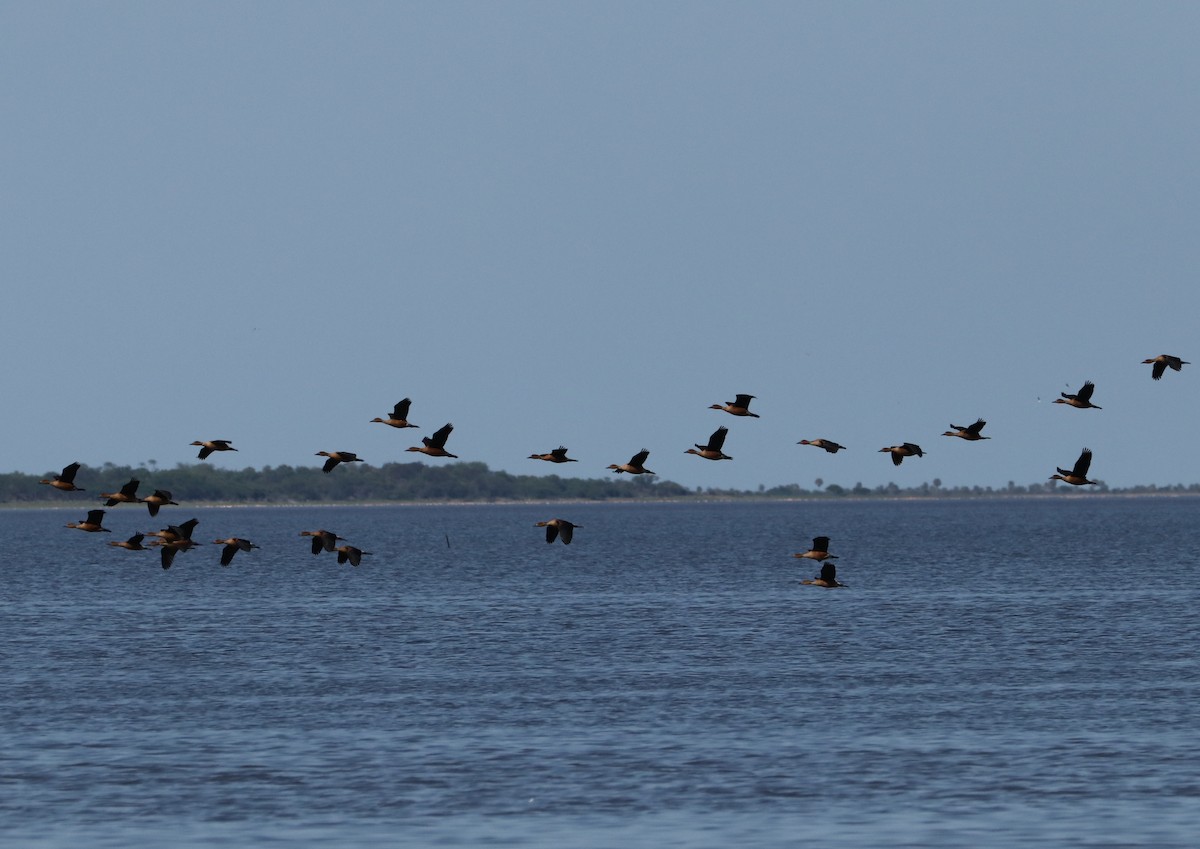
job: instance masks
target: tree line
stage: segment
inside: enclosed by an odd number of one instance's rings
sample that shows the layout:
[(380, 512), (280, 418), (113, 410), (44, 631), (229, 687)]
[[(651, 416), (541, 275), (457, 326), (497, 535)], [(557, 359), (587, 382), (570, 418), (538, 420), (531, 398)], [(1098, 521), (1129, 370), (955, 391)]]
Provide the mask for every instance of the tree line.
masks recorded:
[[(1004, 488), (972, 486), (943, 487), (939, 479), (906, 488), (892, 483), (874, 487), (843, 485), (816, 480), (812, 489), (792, 484), (751, 491), (700, 487), (690, 489), (673, 482), (642, 477), (578, 478), (510, 474), (491, 470), (483, 462), (462, 462), (434, 467), (418, 462), (344, 466), (327, 475), (315, 467), (281, 465), (235, 470), (218, 468), (205, 463), (179, 464), (172, 469), (108, 464), (81, 468), (75, 481), (92, 496), (117, 490), (132, 477), (141, 481), (140, 495), (160, 488), (190, 502), (262, 504), (275, 503), (468, 501), (474, 502), (718, 498), (758, 498), (961, 497), (1065, 494), (1073, 488), (1056, 486), (1054, 481), (1040, 481), (1024, 486), (1010, 481)], [(77, 493), (63, 493), (38, 483), (42, 476), (16, 472), (0, 475), (0, 502), (12, 504), (33, 503), (67, 503), (81, 499)], [(1200, 484), (1161, 486), (1150, 485), (1118, 489), (1101, 484), (1090, 491), (1123, 494), (1200, 493)]]

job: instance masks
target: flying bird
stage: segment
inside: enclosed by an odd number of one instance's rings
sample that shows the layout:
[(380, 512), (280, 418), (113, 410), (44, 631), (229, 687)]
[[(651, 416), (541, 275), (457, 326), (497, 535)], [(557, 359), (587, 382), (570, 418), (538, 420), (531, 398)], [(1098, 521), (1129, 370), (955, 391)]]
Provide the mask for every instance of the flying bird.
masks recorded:
[(61, 473), (53, 475), (52, 479), (43, 479), (38, 482), (41, 484), (46, 484), (56, 489), (63, 491), (86, 491), (74, 484), (74, 479), (81, 465), (80, 463), (74, 462), (63, 468)]
[(101, 493), (100, 497), (106, 499), (105, 506), (110, 507), (123, 503), (142, 503), (143, 500), (136, 495), (136, 491), (140, 483), (137, 479), (130, 479), (117, 493)]
[(348, 561), (352, 566), (356, 567), (360, 565), (362, 556), (371, 555), (371, 552), (364, 551), (352, 545), (343, 545), (334, 549), (338, 552), (337, 559), (338, 564), (343, 564)]
[(628, 463), (619, 465), (615, 464), (611, 464), (605, 468), (613, 470), (618, 474), (625, 473), (636, 475), (645, 474), (656, 474), (643, 466), (650, 452), (645, 448), (633, 456)]
[(802, 553), (797, 553), (792, 556), (803, 559), (810, 559), (818, 561), (835, 558), (836, 556), (829, 553), (829, 547), (830, 537), (826, 536), (818, 536), (813, 539), (811, 549)]
[(754, 413), (749, 411), (749, 402), (757, 396), (746, 394), (737, 394), (735, 400), (723, 404), (714, 404), (710, 405), (710, 409), (721, 410), (736, 416), (761, 417)]
[(1084, 448), (1071, 471), (1056, 466), (1057, 474), (1050, 476), (1050, 480), (1058, 479), (1075, 486), (1079, 486), (1087, 484), (1097, 484), (1097, 481), (1089, 480), (1087, 476), (1092, 459), (1092, 450)]
[(78, 522), (71, 522), (66, 524), (66, 527), (81, 530), (87, 532), (111, 532), (110, 529), (102, 527), (103, 519), (106, 511), (100, 509), (88, 510), (86, 518)]
[(189, 443), (193, 446), (200, 446), (201, 450), (198, 453), (198, 458), (204, 460), (214, 452), (231, 451), (238, 451), (230, 444), (232, 440), (219, 439), (217, 440), (199, 441), (199, 440)]
[(1156, 357), (1144, 360), (1142, 364), (1152, 364), (1152, 378), (1157, 381), (1162, 377), (1168, 367), (1176, 371), (1181, 371), (1182, 366), (1190, 363), (1186, 361), (1182, 361), (1179, 357), (1165, 354), (1161, 354)]
[(219, 563), (223, 566), (229, 566), (238, 551), (249, 551), (260, 547), (246, 539), (235, 537), (214, 540), (214, 544), (219, 544), (224, 546)]
[(318, 451), (315, 456), (324, 456), (328, 458), (325, 462), (322, 468), (323, 472), (328, 473), (340, 463), (363, 462), (362, 458), (359, 458), (354, 452), (340, 451), (329, 452), (325, 451)]
[(120, 541), (109, 541), (108, 545), (114, 547), (119, 547), (126, 550), (137, 551), (149, 550), (147, 547), (142, 545), (142, 541), (145, 537), (145, 534), (138, 532), (126, 540)]
[(410, 398), (405, 398), (396, 403), (392, 412), (386, 419), (378, 417), (372, 419), (370, 423), (383, 423), (394, 428), (415, 428), (419, 426), (409, 422), (407, 419), (411, 402)]
[(836, 577), (836, 568), (834, 564), (830, 563), (826, 563), (822, 565), (820, 576), (816, 578), (802, 580), (800, 584), (829, 588), (845, 587), (846, 585), (839, 582)]
[(422, 437), (422, 446), (413, 446), (406, 449), (406, 451), (423, 453), (429, 456), (457, 458), (457, 456), (445, 450), (445, 444), (454, 427), (451, 423), (447, 423), (430, 437)]
[(1076, 394), (1072, 394), (1061, 392), (1061, 398), (1055, 399), (1053, 403), (1060, 404), (1064, 404), (1081, 409), (1088, 408), (1103, 409), (1096, 405), (1092, 404), (1090, 400), (1094, 391), (1094, 385), (1092, 381), (1086, 381)]
[(813, 440), (801, 440), (796, 444), (807, 445), (811, 445), (822, 449), (829, 453), (837, 453), (837, 451), (845, 449), (845, 447), (833, 441), (821, 438)]
[(899, 466), (905, 457), (914, 456), (923, 457), (924, 453), (918, 445), (905, 442), (900, 445), (882, 448), (878, 451), (890, 453), (893, 464)]
[(722, 452), (723, 445), (728, 432), (728, 427), (721, 426), (711, 435), (706, 445), (696, 444), (694, 448), (687, 449), (684, 453), (693, 454), (709, 460), (728, 460), (732, 458)]
[(168, 491), (156, 489), (152, 494), (142, 499), (143, 503), (145, 503), (151, 517), (155, 517), (162, 506), (173, 505), (178, 506), (178, 503), (172, 500), (172, 494)]
[(568, 449), (564, 446), (560, 446), (549, 453), (541, 454), (533, 454), (529, 455), (529, 459), (534, 459), (556, 463), (577, 462), (572, 458), (568, 458), (566, 455)]
[(991, 438), (981, 435), (981, 431), (987, 422), (981, 419), (977, 419), (977, 421), (971, 425), (965, 427), (960, 425), (950, 424), (951, 431), (947, 431), (942, 435), (947, 436), (958, 437), (968, 441), (976, 441)]
[(327, 530), (322, 529), (314, 531), (303, 531), (298, 535), (312, 537), (312, 552), (315, 556), (323, 551), (330, 552), (334, 552), (336, 542), (343, 540), (343, 538)]
[(563, 519), (556, 518), (549, 520), (536, 523), (535, 527), (546, 527), (546, 543), (553, 543), (555, 539), (561, 537), (563, 543), (569, 545), (572, 541), (574, 528), (583, 527)]

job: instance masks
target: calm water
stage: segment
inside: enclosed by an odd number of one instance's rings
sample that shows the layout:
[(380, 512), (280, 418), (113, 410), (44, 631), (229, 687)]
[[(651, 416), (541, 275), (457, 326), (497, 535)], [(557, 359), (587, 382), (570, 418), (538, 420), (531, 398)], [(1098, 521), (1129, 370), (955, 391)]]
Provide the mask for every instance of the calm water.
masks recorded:
[[(1045, 501), (426, 507), (165, 509), (156, 521), (129, 505), (108, 512), (112, 535), (65, 530), (85, 509), (0, 511), (0, 530), (8, 543), (0, 589), (0, 842), (7, 846), (180, 846), (861, 847), (1196, 846), (1200, 830), (1199, 499), (1074, 498)], [(164, 572), (155, 553), (124, 552), (103, 543), (194, 516), (200, 541), (240, 534), (263, 546), (222, 569), (214, 545), (183, 554)], [(818, 567), (789, 557), (819, 533), (833, 537), (843, 591), (800, 586)], [(324, 527), (373, 552), (358, 570), (312, 554), (298, 531)], [(581, 524), (573, 546), (547, 545), (533, 522), (559, 515)]]

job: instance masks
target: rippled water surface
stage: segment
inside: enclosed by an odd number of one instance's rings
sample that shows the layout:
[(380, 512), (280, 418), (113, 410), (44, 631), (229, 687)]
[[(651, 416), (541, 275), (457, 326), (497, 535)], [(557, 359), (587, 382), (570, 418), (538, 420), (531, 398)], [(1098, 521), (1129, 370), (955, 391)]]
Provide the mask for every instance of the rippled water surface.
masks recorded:
[[(1200, 665), (1196, 659), (1200, 498), (1067, 497), (1045, 500), (427, 507), (169, 508), (153, 521), (129, 505), (108, 512), (109, 536), (64, 529), (87, 508), (0, 511), (7, 547), (0, 585), (0, 833), (6, 846), (507, 846), (560, 847), (993, 846), (1195, 847), (1200, 828)], [(124, 552), (104, 542), (194, 516), (200, 541), (237, 534), (262, 545), (222, 569), (212, 545), (181, 554), (166, 572), (154, 552)], [(818, 534), (829, 534), (846, 590), (800, 586), (817, 567), (790, 557)], [(327, 527), (372, 553), (357, 569), (311, 553), (299, 531)], [(534, 522), (558, 515), (582, 525), (572, 546), (546, 545)]]

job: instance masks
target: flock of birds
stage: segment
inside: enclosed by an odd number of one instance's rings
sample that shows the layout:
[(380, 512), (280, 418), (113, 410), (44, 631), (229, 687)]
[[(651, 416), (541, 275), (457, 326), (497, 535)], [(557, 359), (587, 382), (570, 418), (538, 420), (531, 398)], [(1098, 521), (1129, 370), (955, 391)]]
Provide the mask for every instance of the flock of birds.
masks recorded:
[[(138, 532), (126, 540), (108, 542), (110, 546), (137, 552), (159, 547), (162, 569), (170, 569), (176, 555), (202, 544), (192, 538), (197, 518), (147, 534)], [(139, 503), (147, 505), (150, 517), (156, 517), (163, 506), (178, 505), (169, 491), (157, 489), (147, 496), (136, 495), (141, 482), (133, 478), (116, 492), (99, 494), (106, 507)], [(330, 530), (301, 531), (299, 535), (311, 538), (311, 553), (336, 552), (338, 563), (359, 566), (363, 557), (372, 554), (348, 543)], [(801, 581), (805, 585), (833, 588), (846, 586), (838, 580), (827, 536), (814, 537), (811, 549), (793, 556), (822, 563), (819, 576)], [(1077, 486), (1097, 484), (1088, 478), (1093, 452), (1085, 447), (1070, 470), (1058, 467), (1050, 479)], [(405, 449), (434, 457), (458, 458), (445, 447), (454, 425), (447, 423), (431, 436), (422, 438), (422, 444)], [(684, 452), (715, 461), (733, 459), (722, 451), (729, 429), (720, 425), (704, 445), (698, 443)], [(545, 529), (545, 542), (571, 544), (577, 524), (560, 517), (536, 523)], [(64, 467), (60, 473), (38, 482), (62, 491), (86, 491), (74, 483), (81, 464), (76, 461)], [(1095, 385), (1087, 380), (1075, 394), (1063, 392), (1054, 402), (1081, 409), (1102, 409), (1091, 401)], [(248, 539), (234, 536), (212, 541), (221, 547), (220, 565), (229, 566), (237, 552), (260, 548)], [(411, 399), (405, 398), (396, 404), (387, 418), (377, 417), (370, 421), (399, 429), (419, 427), (408, 421)], [(644, 466), (651, 452), (643, 448), (626, 463), (606, 466), (617, 474), (650, 475), (656, 474)], [(737, 393), (735, 400), (709, 407), (739, 417), (760, 417), (749, 409), (754, 395)], [(966, 426), (952, 424), (944, 435), (972, 442), (991, 438), (981, 434), (986, 422), (981, 418)], [(1142, 363), (1152, 365), (1151, 377), (1158, 381), (1168, 368), (1177, 372), (1190, 363), (1172, 355), (1161, 354)], [(924, 457), (924, 452), (918, 444), (907, 442), (879, 449), (898, 467), (906, 457)], [(111, 531), (103, 526), (106, 509), (92, 509), (82, 521), (66, 523), (66, 527), (91, 533)], [(230, 439), (196, 440), (190, 444), (199, 447), (198, 458), (203, 461), (216, 452), (237, 451)], [(320, 451), (315, 454), (327, 458), (321, 470), (327, 474), (340, 464), (364, 461), (356, 453), (347, 451)], [(529, 458), (558, 464), (578, 461), (568, 457), (565, 445), (548, 452), (531, 454)], [(834, 454), (846, 447), (825, 438), (801, 439), (798, 444), (814, 446)]]

